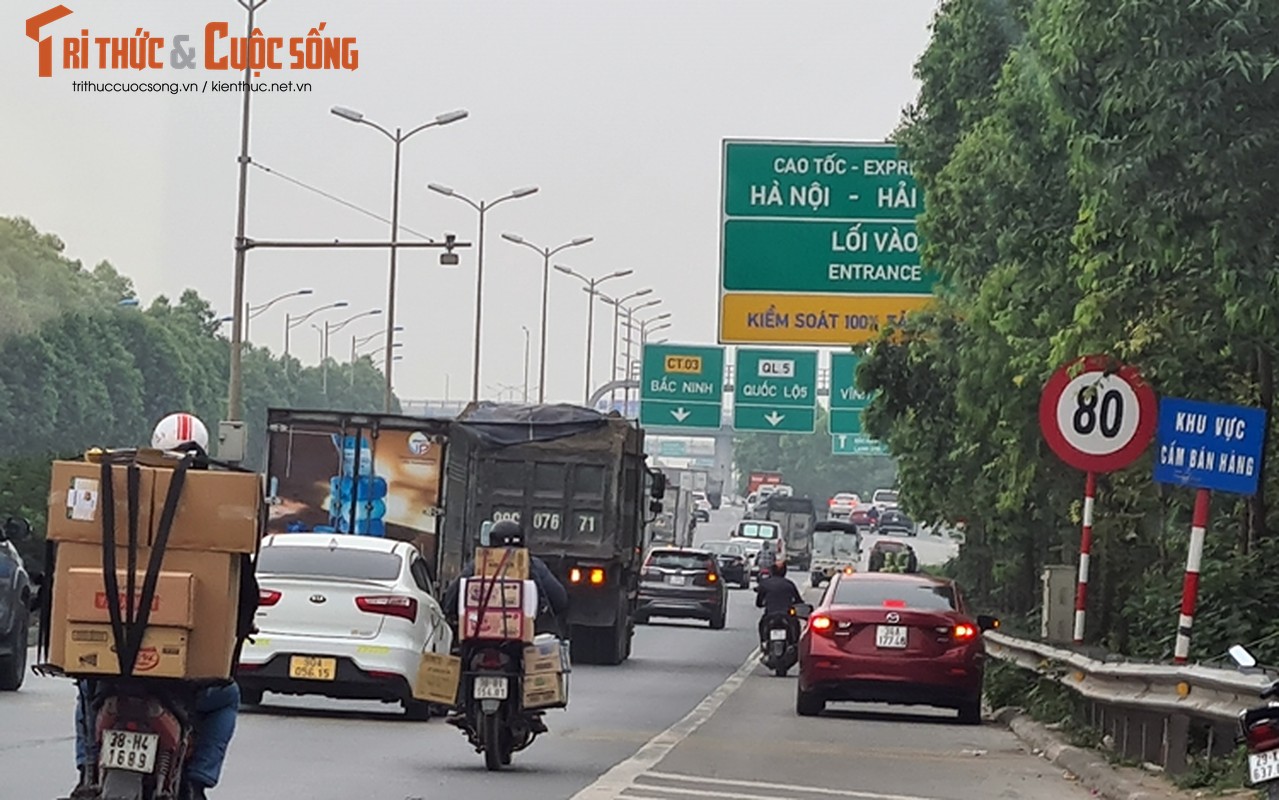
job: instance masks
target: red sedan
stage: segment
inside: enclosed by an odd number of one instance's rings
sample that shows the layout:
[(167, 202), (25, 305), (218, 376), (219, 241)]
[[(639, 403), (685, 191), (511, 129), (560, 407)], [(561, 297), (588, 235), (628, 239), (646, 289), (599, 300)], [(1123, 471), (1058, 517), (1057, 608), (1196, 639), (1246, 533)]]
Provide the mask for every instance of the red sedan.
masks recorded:
[(907, 705), (927, 705), (957, 709), (961, 723), (980, 724), (985, 655), (981, 632), (998, 627), (998, 620), (986, 616), (970, 617), (958, 588), (952, 581), (919, 574), (872, 573), (836, 574), (819, 605), (813, 612), (799, 644), (799, 674), (796, 709), (800, 716), (816, 716), (830, 701), (874, 702)]

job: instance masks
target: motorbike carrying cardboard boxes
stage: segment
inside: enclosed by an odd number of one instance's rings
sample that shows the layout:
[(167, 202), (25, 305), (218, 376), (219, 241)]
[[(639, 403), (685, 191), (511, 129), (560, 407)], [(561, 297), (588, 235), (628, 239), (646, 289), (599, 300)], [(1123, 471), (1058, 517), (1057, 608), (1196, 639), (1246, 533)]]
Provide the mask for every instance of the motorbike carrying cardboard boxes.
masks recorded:
[(530, 552), (525, 548), (509, 548), (477, 547), (475, 551), (475, 575), (479, 577), (498, 577), (515, 580), (527, 580), (530, 576)]
[(474, 609), (468, 609), (464, 614), (462, 635), (462, 639), (490, 639), (516, 641), (531, 643), (534, 637), (535, 619), (519, 610), (490, 610), (482, 613)]
[(500, 639), (533, 642), (538, 598), (536, 584), (531, 580), (506, 580), (487, 577), (463, 578), (459, 601), (459, 617), (462, 622), (461, 639)]
[(536, 674), (570, 672), (568, 642), (546, 634), (537, 636), (533, 642), (524, 648), (523, 661), (524, 673), (529, 675)]
[[(240, 554), (169, 549), (163, 555), (159, 576), (173, 576), (157, 583), (157, 592), (152, 604), (152, 614), (163, 608), (149, 626), (147, 635), (160, 630), (156, 636), (176, 636), (165, 631), (182, 631), (186, 636), (185, 662), (180, 675), (166, 675), (191, 679), (224, 679), (230, 677), (235, 648), (240, 576)], [(73, 675), (78, 671), (78, 663), (71, 657), (83, 651), (82, 647), (113, 648), (115, 643), (83, 632), (101, 624), (108, 630), (102, 545), (63, 541), (57, 545), (52, 592), (51, 628), (49, 640), (50, 663)], [(138, 548), (136, 554), (138, 571), (144, 574), (152, 554), (151, 548)], [(119, 674), (114, 654), (106, 665), (91, 674)], [(117, 568), (127, 565), (128, 548), (116, 548)], [(191, 627), (153, 624), (157, 621), (175, 621), (180, 618), (190, 619)], [(179, 593), (184, 585), (190, 587), (184, 611)], [(127, 591), (122, 580), (120, 592)], [(179, 576), (190, 576), (189, 582)]]
[(461, 659), (456, 656), (432, 653), (423, 653), (413, 688), (414, 699), (451, 706), (455, 705), (461, 674)]

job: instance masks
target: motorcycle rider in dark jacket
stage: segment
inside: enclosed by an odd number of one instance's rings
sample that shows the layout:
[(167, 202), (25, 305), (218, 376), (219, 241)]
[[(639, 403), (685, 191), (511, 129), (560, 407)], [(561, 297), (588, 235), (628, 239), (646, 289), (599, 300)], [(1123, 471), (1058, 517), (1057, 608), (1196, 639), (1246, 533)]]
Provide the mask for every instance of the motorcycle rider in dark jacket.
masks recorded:
[(792, 641), (797, 641), (799, 636), (799, 621), (797, 617), (790, 614), (791, 607), (804, 602), (797, 585), (786, 576), (786, 566), (784, 562), (778, 562), (772, 566), (769, 576), (761, 580), (756, 589), (756, 607), (764, 609), (764, 613), (759, 622), (759, 634), (762, 647), (766, 646), (767, 622), (772, 615), (780, 616), (786, 619)]

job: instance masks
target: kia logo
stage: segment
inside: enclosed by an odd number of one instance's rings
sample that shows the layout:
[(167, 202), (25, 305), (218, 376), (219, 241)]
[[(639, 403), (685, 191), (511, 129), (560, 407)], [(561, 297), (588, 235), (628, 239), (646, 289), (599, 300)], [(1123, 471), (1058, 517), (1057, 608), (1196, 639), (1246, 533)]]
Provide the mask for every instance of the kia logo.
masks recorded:
[(317, 604), (321, 604), (326, 602), (326, 597), (320, 594), (314, 594), (309, 598), (310, 602)]
[(886, 616), (886, 622), (894, 624), (900, 622), (900, 617), (898, 613), (894, 612), (889, 612)]

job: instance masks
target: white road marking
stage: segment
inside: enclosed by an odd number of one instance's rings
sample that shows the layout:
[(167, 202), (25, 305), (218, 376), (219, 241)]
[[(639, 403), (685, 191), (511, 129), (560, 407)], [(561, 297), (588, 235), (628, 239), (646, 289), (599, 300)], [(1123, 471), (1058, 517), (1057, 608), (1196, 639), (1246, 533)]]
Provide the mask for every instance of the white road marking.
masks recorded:
[(572, 796), (571, 800), (616, 800), (622, 792), (633, 785), (638, 777), (656, 765), (679, 744), (700, 728), (743, 683), (759, 663), (759, 652), (753, 652), (735, 672), (682, 719), (650, 740), (631, 757), (615, 765), (591, 784)]
[[(770, 800), (803, 800), (814, 795), (862, 800), (934, 800), (938, 799), (909, 795), (887, 794), (863, 791), (726, 779), (717, 779), (683, 774), (648, 772), (641, 777), (646, 779), (621, 796), (625, 800), (644, 800), (650, 796), (635, 793), (644, 791), (689, 798), (730, 798), (736, 800), (756, 796)], [(698, 789), (677, 785), (653, 783), (650, 779), (703, 786), (708, 788)], [(762, 793), (758, 795), (744, 795), (739, 790), (754, 790)], [(652, 800), (672, 800), (671, 796)]]

